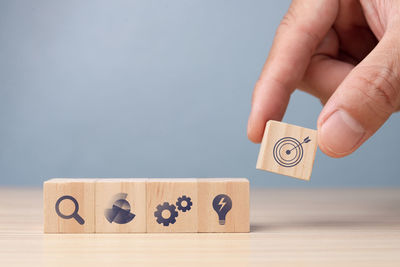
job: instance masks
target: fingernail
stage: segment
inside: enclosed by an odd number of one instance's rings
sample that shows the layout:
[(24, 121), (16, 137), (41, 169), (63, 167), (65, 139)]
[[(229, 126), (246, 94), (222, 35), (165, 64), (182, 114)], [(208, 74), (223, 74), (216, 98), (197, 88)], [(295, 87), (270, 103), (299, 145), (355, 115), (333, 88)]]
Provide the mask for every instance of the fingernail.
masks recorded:
[(364, 137), (365, 131), (361, 124), (352, 117), (344, 110), (337, 110), (324, 122), (321, 128), (320, 138), (321, 138), (320, 142), (328, 149), (332, 152), (336, 154), (346, 154), (352, 151), (354, 148), (360, 141)]

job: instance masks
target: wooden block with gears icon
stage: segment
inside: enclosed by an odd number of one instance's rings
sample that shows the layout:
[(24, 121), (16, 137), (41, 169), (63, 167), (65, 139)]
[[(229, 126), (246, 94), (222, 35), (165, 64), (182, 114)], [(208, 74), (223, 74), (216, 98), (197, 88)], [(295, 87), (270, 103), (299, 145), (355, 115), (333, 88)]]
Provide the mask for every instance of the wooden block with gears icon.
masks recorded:
[(197, 224), (198, 210), (197, 179), (192, 179), (147, 179), (147, 191), (146, 195), (147, 199), (147, 232), (197, 232), (198, 230)]
[(96, 231), (98, 233), (146, 233), (146, 179), (134, 178), (136, 179), (100, 179), (96, 181), (95, 188), (95, 196), (96, 203), (95, 207)]
[(311, 175), (313, 165), (317, 148), (317, 132), (318, 131), (271, 120), (267, 122), (263, 138), (261, 145), (256, 168), (305, 180), (309, 180)]
[(249, 181), (245, 178), (204, 178), (198, 180), (198, 232), (250, 232), (249, 212), (250, 210), (249, 195)]
[(95, 179), (52, 179), (44, 182), (44, 233), (91, 233), (95, 232), (95, 222), (94, 218), (95, 200)]

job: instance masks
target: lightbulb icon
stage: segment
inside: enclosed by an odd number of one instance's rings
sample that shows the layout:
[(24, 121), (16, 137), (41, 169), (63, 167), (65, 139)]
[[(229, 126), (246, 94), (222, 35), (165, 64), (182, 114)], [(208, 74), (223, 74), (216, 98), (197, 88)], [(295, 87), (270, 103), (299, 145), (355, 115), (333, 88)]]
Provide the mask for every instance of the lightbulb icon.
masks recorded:
[(227, 195), (223, 194), (218, 194), (214, 199), (212, 203), (214, 209), (218, 215), (219, 219), (219, 223), (220, 225), (224, 225), (225, 224), (226, 214), (231, 210), (232, 206), (232, 202), (231, 198)]

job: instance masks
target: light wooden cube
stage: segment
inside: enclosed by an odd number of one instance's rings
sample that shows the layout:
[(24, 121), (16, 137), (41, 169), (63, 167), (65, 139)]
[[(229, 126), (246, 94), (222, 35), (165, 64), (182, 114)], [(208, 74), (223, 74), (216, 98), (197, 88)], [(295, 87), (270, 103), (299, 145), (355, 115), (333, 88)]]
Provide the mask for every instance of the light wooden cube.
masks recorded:
[(96, 233), (146, 233), (146, 179), (135, 179), (100, 179), (96, 181), (95, 188), (95, 192), (96, 207), (95, 211), (96, 225)]
[(148, 179), (147, 184), (147, 232), (197, 232), (198, 205), (197, 184), (197, 179)]
[(91, 233), (95, 232), (94, 208), (95, 208), (95, 180), (91, 179), (52, 179), (44, 183), (44, 233)]
[(250, 208), (249, 197), (249, 181), (245, 178), (204, 178), (202, 179), (198, 179), (198, 232), (250, 232), (249, 213)]
[(305, 180), (309, 180), (311, 175), (313, 165), (317, 148), (317, 132), (318, 131), (276, 121), (269, 120), (266, 126), (261, 145), (256, 168)]

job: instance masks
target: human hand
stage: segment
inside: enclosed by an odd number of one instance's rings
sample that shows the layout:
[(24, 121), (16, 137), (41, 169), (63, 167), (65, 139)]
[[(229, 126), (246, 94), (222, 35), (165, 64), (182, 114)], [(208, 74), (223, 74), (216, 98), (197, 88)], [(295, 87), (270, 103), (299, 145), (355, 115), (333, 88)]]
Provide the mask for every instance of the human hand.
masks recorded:
[(254, 142), (261, 142), (265, 125), (268, 120), (281, 120), (288, 104), (291, 93), (297, 88), (318, 97), (324, 105), (317, 122), (319, 147), (326, 154), (333, 157), (341, 157), (351, 154), (380, 128), (393, 112), (400, 110), (400, 0), (294, 0), (278, 29), (269, 55), (253, 93), (252, 108), (248, 123), (248, 138)]

